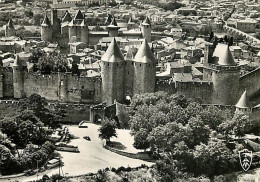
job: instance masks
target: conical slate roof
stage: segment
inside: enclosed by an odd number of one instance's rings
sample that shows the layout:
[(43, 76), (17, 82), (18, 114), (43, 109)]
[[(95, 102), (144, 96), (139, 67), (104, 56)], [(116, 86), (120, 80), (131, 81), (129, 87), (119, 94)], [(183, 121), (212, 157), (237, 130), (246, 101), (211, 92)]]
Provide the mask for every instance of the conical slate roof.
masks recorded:
[(108, 16), (105, 23), (108, 24), (110, 24), (112, 22), (112, 18), (113, 18), (111, 14), (108, 14)]
[(125, 61), (122, 53), (114, 37), (113, 39), (104, 55), (102, 56), (101, 60), (107, 62), (123, 62)]
[(235, 66), (236, 64), (233, 57), (231, 53), (228, 45), (224, 44), (218, 44), (216, 47), (216, 48), (213, 55), (214, 57), (218, 57), (219, 58), (217, 62), (216, 63), (216, 64), (226, 66)]
[(10, 29), (14, 29), (14, 27), (12, 19), (9, 19), (8, 24), (7, 22), (6, 28)]
[(75, 20), (73, 18), (69, 24), (69, 26), (73, 26), (76, 25)]
[(44, 26), (51, 26), (51, 24), (49, 18), (48, 19), (47, 15), (46, 13), (43, 21), (41, 25)]
[(84, 16), (80, 10), (79, 9), (74, 19), (79, 20), (84, 19)]
[(69, 12), (67, 11), (66, 10), (64, 17), (62, 19), (62, 23), (65, 22), (71, 22), (72, 18)]
[(153, 54), (147, 41), (145, 40), (147, 39), (145, 39), (142, 44), (137, 53), (135, 56), (134, 60), (135, 62), (148, 63), (155, 63), (155, 59)]
[(22, 67), (23, 65), (22, 66), (22, 61), (20, 59), (18, 55), (16, 55), (14, 63), (13, 62), (13, 67)]
[(87, 26), (85, 19), (83, 19), (80, 25), (80, 26), (84, 27), (82, 26)]
[(252, 106), (249, 100), (247, 94), (247, 92), (246, 89), (240, 98), (237, 104), (236, 105), (237, 108), (251, 108)]
[(150, 19), (147, 17), (146, 17), (142, 24), (151, 25)]
[(108, 27), (118, 27), (118, 25), (114, 16), (111, 22), (109, 26), (108, 24)]

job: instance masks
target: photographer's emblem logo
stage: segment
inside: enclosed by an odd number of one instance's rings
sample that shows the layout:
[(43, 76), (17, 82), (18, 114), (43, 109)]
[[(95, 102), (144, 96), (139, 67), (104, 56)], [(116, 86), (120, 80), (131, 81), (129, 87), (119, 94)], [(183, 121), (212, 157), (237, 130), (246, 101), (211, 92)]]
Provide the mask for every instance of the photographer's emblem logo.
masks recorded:
[(239, 156), (241, 167), (242, 167), (244, 171), (248, 171), (252, 163), (252, 151), (250, 151), (246, 149), (245, 149), (241, 151), (239, 151)]

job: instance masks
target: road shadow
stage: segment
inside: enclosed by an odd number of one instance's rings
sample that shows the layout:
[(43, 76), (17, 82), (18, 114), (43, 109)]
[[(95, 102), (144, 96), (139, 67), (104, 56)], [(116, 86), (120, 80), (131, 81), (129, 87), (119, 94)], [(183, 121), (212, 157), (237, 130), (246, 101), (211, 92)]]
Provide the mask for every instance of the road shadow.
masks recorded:
[(109, 146), (115, 149), (120, 150), (125, 150), (126, 148), (122, 143), (114, 141), (111, 141), (109, 144)]

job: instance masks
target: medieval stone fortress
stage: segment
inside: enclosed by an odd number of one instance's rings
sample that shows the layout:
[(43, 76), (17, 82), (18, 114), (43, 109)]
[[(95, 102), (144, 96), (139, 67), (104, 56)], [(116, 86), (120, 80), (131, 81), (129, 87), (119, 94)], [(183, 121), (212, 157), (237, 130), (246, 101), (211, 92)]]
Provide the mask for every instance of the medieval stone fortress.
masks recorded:
[[(260, 5), (258, 1), (240, 0), (236, 1), (218, 0), (175, 0), (0, 0), (0, 181), (12, 178), (18, 181), (48, 180), (101, 181), (227, 181), (234, 177), (233, 181), (243, 182), (238, 176), (251, 175), (260, 181), (260, 19)], [(249, 173), (241, 173), (251, 169)]]
[[(151, 22), (155, 17), (151, 14), (138, 21), (131, 15), (124, 21), (110, 14), (105, 17), (104, 22), (99, 22), (94, 25), (89, 25), (86, 20), (89, 13), (81, 10), (72, 10), (68, 8), (58, 8), (63, 4), (53, 4), (53, 8), (48, 11), (45, 11), (40, 31), (40, 40), (34, 43), (30, 40), (25, 40), (22, 46), (11, 46), (20, 40), (16, 36), (16, 30), (11, 18), (5, 26), (5, 36), (2, 40), (2, 52), (9, 57), (7, 53), (11, 54), (13, 62), (5, 62), (4, 55), (1, 70), (0, 98), (10, 98), (19, 99), (37, 93), (49, 100), (54, 100), (67, 103), (85, 103), (93, 105), (103, 103), (110, 105), (116, 102), (124, 104), (127, 98), (132, 98), (135, 94), (150, 93), (161, 91), (173, 94), (183, 95), (205, 105), (215, 105), (232, 107), (237, 104), (242, 94), (246, 92), (246, 99), (258, 97), (260, 86), (260, 71), (258, 66), (254, 66), (252, 72), (245, 69), (251, 67), (245, 64), (241, 65), (240, 60), (257, 60), (254, 53), (245, 50), (228, 42), (223, 41), (224, 36), (221, 41), (216, 40), (218, 36), (225, 35), (239, 44), (243, 41), (239, 35), (226, 29), (227, 22), (212, 20), (209, 29), (216, 33), (216, 37), (201, 38), (189, 31), (190, 36), (194, 36), (198, 43), (192, 43), (174, 32), (169, 36), (156, 33), (152, 28), (158, 24)], [(81, 73), (77, 75), (70, 72), (53, 72), (49, 74), (37, 74), (29, 68), (31, 64), (19, 57), (19, 52), (26, 53), (31, 44), (49, 52), (67, 52), (68, 64), (76, 63), (80, 68)], [(243, 106), (237, 109), (248, 109), (252, 112), (259, 112), (256, 101), (252, 107)], [(182, 13), (179, 8), (176, 14), (181, 17)], [(183, 32), (187, 25), (183, 25)]]

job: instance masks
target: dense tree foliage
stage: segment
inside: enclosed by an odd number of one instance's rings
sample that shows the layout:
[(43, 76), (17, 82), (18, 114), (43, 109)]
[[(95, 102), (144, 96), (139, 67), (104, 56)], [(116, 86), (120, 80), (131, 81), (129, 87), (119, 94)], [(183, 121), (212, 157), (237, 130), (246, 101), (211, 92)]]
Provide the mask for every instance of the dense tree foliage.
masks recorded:
[(53, 152), (55, 148), (54, 144), (51, 143), (47, 141), (39, 148), (38, 147), (31, 144), (28, 144), (24, 150), (22, 154), (21, 154), (17, 157), (11, 153), (10, 149), (9, 149), (3, 145), (0, 144), (0, 172), (1, 174), (6, 175), (16, 173), (20, 173), (28, 169), (33, 169), (37, 167), (37, 162), (40, 166), (45, 163), (48, 158)]
[[(29, 61), (30, 63), (34, 63), (33, 71), (39, 71), (44, 74), (49, 74), (52, 72), (67, 72), (71, 71), (68, 65), (68, 61), (65, 55), (55, 52), (47, 54), (43, 50), (39, 49), (34, 49), (31, 56), (30, 55)], [(73, 70), (73, 71), (77, 71), (75, 69), (75, 64)]]
[[(139, 95), (135, 95), (131, 102), (129, 111), (130, 117), (129, 124), (131, 129), (131, 133), (134, 137), (134, 147), (141, 149), (148, 149), (152, 152), (160, 155), (161, 160), (153, 168), (156, 172), (158, 179), (165, 181), (172, 179), (179, 179), (178, 174), (188, 174), (197, 177), (205, 175), (211, 178), (216, 175), (234, 171), (239, 167), (238, 163), (237, 151), (233, 151), (227, 147), (227, 144), (221, 140), (215, 139), (218, 134), (228, 135), (233, 134), (237, 136), (244, 136), (245, 132), (252, 128), (247, 115), (237, 112), (233, 118), (232, 117), (229, 110), (225, 110), (212, 106), (203, 107), (202, 105), (191, 101), (182, 96), (168, 95), (162, 91), (156, 93)], [(210, 133), (215, 133), (215, 138), (210, 137)]]
[(249, 120), (249, 116), (244, 114), (245, 113), (240, 112), (236, 112), (233, 118), (232, 119), (222, 123), (223, 124), (219, 125), (218, 129), (221, 133), (227, 137), (229, 135), (233, 134), (238, 137), (242, 137), (246, 134), (245, 133), (251, 130), (253, 126), (252, 122)]
[(20, 109), (23, 110), (30, 110), (34, 113), (36, 117), (38, 117), (41, 122), (46, 126), (53, 128), (61, 127), (60, 126), (61, 113), (47, 109), (45, 106), (47, 105), (47, 102), (45, 98), (37, 94), (32, 94), (30, 97), (26, 98), (20, 100), (19, 105)]
[(52, 72), (66, 72), (70, 71), (69, 67), (68, 66), (68, 62), (67, 58), (63, 55), (59, 53), (54, 52), (47, 55), (45, 55), (39, 58), (37, 65), (38, 70), (45, 74), (50, 74)]
[(38, 32), (34, 32), (27, 30), (22, 26), (23, 27), (19, 27), (16, 31), (16, 36), (21, 38), (22, 40), (26, 38), (27, 37), (39, 37), (40, 35), (40, 33)]
[[(18, 105), (20, 110), (20, 114), (16, 116), (9, 118), (4, 118), (0, 123), (1, 132), (0, 143), (0, 172), (3, 174), (10, 174), (22, 172), (28, 169), (32, 169), (36, 168), (37, 164), (40, 166), (44, 165), (54, 150), (54, 144), (48, 141), (48, 137), (53, 131), (44, 126), (57, 127), (59, 122), (55, 113), (45, 108), (46, 103), (46, 99), (36, 94), (33, 95), (25, 99), (21, 99)], [(23, 150), (23, 152), (19, 152), (18, 148)]]
[(13, 119), (8, 119), (4, 120), (1, 122), (2, 132), (6, 134), (17, 146), (18, 147), (24, 147), (29, 143), (31, 143), (39, 145), (43, 144), (46, 141), (47, 137), (47, 130), (43, 128), (43, 123), (31, 112), (24, 111), (18, 116)]
[(109, 142), (110, 142), (110, 138), (113, 137), (117, 137), (116, 128), (116, 122), (112, 120), (110, 120), (106, 118), (102, 123), (101, 127), (99, 129), (99, 138), (107, 140)]

